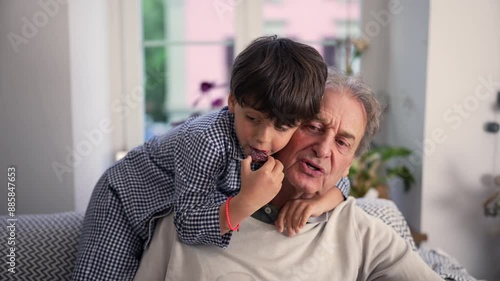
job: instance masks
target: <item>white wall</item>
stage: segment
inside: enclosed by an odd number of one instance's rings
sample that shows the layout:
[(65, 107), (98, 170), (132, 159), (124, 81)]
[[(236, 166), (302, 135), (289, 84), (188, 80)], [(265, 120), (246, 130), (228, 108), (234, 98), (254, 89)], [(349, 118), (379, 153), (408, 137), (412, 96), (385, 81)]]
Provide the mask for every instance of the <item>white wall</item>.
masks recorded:
[[(384, 117), (382, 128), (377, 141), (393, 145), (404, 146), (418, 152), (421, 148), (424, 131), (426, 74), (427, 68), (426, 61), (427, 53), (428, 21), (429, 5), (428, 1), (385, 1), (364, 1), (362, 7), (362, 32), (365, 38), (369, 39), (370, 45), (363, 57), (362, 69), (366, 82), (371, 85), (381, 101), (390, 105)], [(408, 193), (404, 193), (402, 187), (397, 183), (393, 184), (391, 195), (405, 216), (412, 228), (420, 230), (420, 220), (421, 184), (419, 180), (422, 174), (421, 161), (418, 157), (409, 166), (418, 180)]]
[(386, 139), (389, 144), (406, 146), (414, 151), (409, 163), (409, 168), (413, 171), (417, 181), (408, 193), (404, 193), (402, 186), (396, 186), (391, 194), (406, 217), (410, 226), (417, 230), (421, 230), (420, 224), (421, 214), (421, 195), (422, 185), (420, 181), (422, 173), (422, 161), (421, 154), (424, 135), (424, 126), (426, 94), (427, 59), (427, 44), (429, 24), (429, 1), (402, 1), (400, 14), (394, 17), (391, 27), (389, 73), (390, 109), (387, 116)]
[[(2, 169), (7, 169), (8, 165), (17, 165), (17, 214), (48, 213), (77, 210), (84, 211), (94, 185), (102, 173), (112, 162), (111, 142), (114, 126), (111, 122), (109, 76), (108, 20), (107, 2), (98, 0), (86, 1), (41, 0), (37, 1), (25, 0), (0, 0), (0, 35), (5, 39), (0, 40), (0, 122), (2, 131), (0, 150)], [(11, 40), (5, 40), (11, 32), (20, 36), (15, 38), (21, 43), (12, 45)], [(7, 214), (6, 200), (0, 200), (0, 214)], [(2, 197), (6, 198), (8, 192), (4, 189)]]
[[(500, 121), (500, 112), (494, 110), (496, 95), (500, 90), (500, 3), (496, 0), (474, 2), (449, 0), (431, 2), (430, 22), (425, 121), (425, 141), (427, 148), (424, 159), (422, 206), (422, 229), (429, 234), (429, 245), (436, 247), (441, 247), (460, 260), (477, 279), (500, 280), (500, 218), (488, 218), (484, 216), (482, 205), (488, 196), (498, 189), (489, 178), (500, 174), (500, 134), (489, 134), (484, 131), (484, 124), (488, 121)], [(436, 132), (441, 132), (441, 137), (436, 137)]]
[[(64, 148), (72, 143), (72, 129), (70, 71), (68, 25), (68, 16), (66, 6), (58, 4), (59, 10), (50, 17), (37, 1), (18, 1), (0, 0), (0, 7), (0, 92), (0, 123), (2, 135), (0, 139), (0, 158), (2, 174), (6, 172), (8, 165), (15, 165), (17, 169), (16, 194), (17, 214), (60, 212), (74, 210), (74, 174), (68, 173), (62, 176), (63, 181), (59, 181), (51, 166), (54, 161), (65, 162), (66, 152)], [(0, 194), (0, 215), (7, 214), (7, 189), (3, 188)], [(7, 36), (13, 33), (17, 34), (23, 43), (18, 44), (16, 52)], [(34, 24), (31, 28), (26, 27)]]
[(86, 208), (94, 186), (100, 176), (111, 164), (113, 159), (112, 140), (113, 133), (116, 129), (116, 125), (112, 122), (111, 109), (111, 101), (109, 63), (111, 50), (108, 45), (108, 1), (97, 0), (77, 1), (70, 1), (68, 6), (70, 41), (70, 50), (71, 94), (73, 149), (76, 162), (70, 165), (74, 176), (75, 200), (75, 211), (84, 212)]
[[(371, 22), (379, 22), (380, 31), (370, 38), (371, 44), (363, 58), (362, 69), (369, 84), (380, 94), (387, 93), (390, 106), (379, 139), (394, 145), (402, 145), (412, 149), (417, 153), (408, 162), (419, 180), (406, 195), (397, 183), (393, 183), (392, 196), (412, 227), (427, 234), (429, 246), (441, 248), (456, 258), (477, 278), (496, 280), (500, 278), (500, 271), (497, 265), (500, 258), (500, 227), (497, 219), (485, 218), (481, 205), (495, 189), (491, 182), (491, 176), (500, 174), (500, 136), (485, 133), (483, 128), (486, 121), (499, 120), (498, 113), (493, 112), (494, 94), (472, 106), (466, 117), (461, 117), (460, 126), (456, 120), (459, 114), (455, 111), (452, 119), (443, 117), (444, 113), (473, 96), (482, 78), (492, 77), (495, 92), (500, 90), (500, 33), (499, 28), (500, 3), (494, 0), (477, 3), (466, 1), (363, 1), (363, 29)], [(402, 8), (388, 14), (390, 20), (375, 16), (390, 10), (396, 2)], [(386, 21), (390, 22), (384, 27)]]

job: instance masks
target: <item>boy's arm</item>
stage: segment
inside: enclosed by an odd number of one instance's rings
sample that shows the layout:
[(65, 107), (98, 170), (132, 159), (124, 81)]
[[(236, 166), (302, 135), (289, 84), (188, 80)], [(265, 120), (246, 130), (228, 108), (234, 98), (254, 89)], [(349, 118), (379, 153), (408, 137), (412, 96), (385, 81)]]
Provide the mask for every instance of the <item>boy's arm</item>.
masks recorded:
[(221, 236), (219, 217), (220, 206), (227, 200), (225, 193), (230, 193), (238, 189), (222, 191), (217, 185), (219, 175), (224, 171), (229, 172), (230, 168), (226, 169), (229, 164), (227, 154), (208, 137), (204, 136), (194, 138), (186, 132), (177, 139), (175, 146), (176, 153), (174, 161), (175, 165), (175, 191), (176, 199), (174, 203), (175, 214), (174, 223), (179, 238), (183, 243), (197, 245), (214, 245), (223, 248), (228, 247), (231, 236), (230, 232)]
[(276, 222), (275, 223), (279, 232), (283, 232), (286, 224), (287, 234), (290, 236), (297, 234), (306, 223), (311, 216), (319, 216), (325, 212), (332, 210), (342, 202), (344, 201), (344, 197), (339, 188), (335, 187), (330, 189), (325, 193), (321, 195), (317, 195), (310, 199), (297, 199), (289, 200), (281, 209)]
[(225, 203), (229, 194), (235, 194), (239, 192), (230, 202), (229, 210), (231, 223), (234, 227), (272, 199), (279, 191), (283, 177), (283, 164), (272, 157), (259, 169), (253, 172), (250, 167), (251, 157), (241, 161), (241, 186), (230, 186), (223, 190), (219, 185), (219, 176), (223, 173), (234, 172), (235, 176), (227, 180), (236, 185), (240, 171), (229, 171), (235, 167), (228, 168), (229, 163), (226, 148), (215, 145), (207, 138), (197, 137), (196, 139), (186, 136), (179, 139), (176, 148), (177, 153), (175, 162), (175, 190), (177, 198), (174, 205), (175, 211), (174, 222), (179, 238), (183, 243), (213, 245), (223, 248), (227, 247), (230, 241), (231, 233), (227, 224)]

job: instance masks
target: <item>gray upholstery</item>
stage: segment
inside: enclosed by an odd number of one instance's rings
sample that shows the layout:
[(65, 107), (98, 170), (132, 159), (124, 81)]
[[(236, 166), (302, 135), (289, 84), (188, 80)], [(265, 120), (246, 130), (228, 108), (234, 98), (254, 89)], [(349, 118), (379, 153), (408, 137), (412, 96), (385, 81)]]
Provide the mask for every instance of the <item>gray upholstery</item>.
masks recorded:
[[(75, 263), (77, 250), (83, 219), (83, 215), (72, 212), (47, 215), (24, 215), (18, 216), (15, 225), (15, 264), (15, 273), (8, 272), (8, 264), (2, 261), (2, 272), (0, 275), (0, 280), (19, 281), (46, 281), (70, 280), (71, 275)], [(0, 227), (5, 234), (0, 245), (0, 251), (4, 258), (4, 253), (8, 253), (7, 236), (10, 232), (4, 231), (8, 225), (6, 216), (0, 220)]]
[(457, 261), (441, 250), (428, 248), (421, 246), (418, 250), (419, 254), (426, 263), (445, 280), (468, 281), (476, 281), (476, 279), (469, 275), (465, 268)]
[[(47, 215), (22, 215), (17, 217), (16, 226), (16, 274), (7, 272), (8, 263), (2, 262), (2, 272), (0, 276), (0, 281), (62, 281), (71, 280), (71, 273), (74, 267), (83, 219), (83, 215), (72, 212)], [(356, 203), (369, 214), (379, 218), (394, 229), (415, 248), (408, 226), (402, 215), (392, 201), (380, 199), (358, 199)], [(448, 280), (467, 281), (475, 280), (454, 260), (431, 250), (420, 249), (419, 252), (426, 262), (432, 266), (442, 277)], [(9, 231), (2, 231), (2, 242), (0, 248), (0, 253), (8, 253), (7, 237)], [(0, 228), (6, 230), (8, 217), (0, 217)]]

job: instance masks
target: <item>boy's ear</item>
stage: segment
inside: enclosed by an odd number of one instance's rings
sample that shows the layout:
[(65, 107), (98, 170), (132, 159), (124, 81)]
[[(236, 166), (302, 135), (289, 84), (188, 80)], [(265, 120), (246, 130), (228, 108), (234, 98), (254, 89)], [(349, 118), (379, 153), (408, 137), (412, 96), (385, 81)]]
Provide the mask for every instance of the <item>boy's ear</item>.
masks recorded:
[(228, 97), (228, 107), (230, 112), (233, 113), (234, 113), (234, 110), (236, 102), (234, 95), (231, 92)]

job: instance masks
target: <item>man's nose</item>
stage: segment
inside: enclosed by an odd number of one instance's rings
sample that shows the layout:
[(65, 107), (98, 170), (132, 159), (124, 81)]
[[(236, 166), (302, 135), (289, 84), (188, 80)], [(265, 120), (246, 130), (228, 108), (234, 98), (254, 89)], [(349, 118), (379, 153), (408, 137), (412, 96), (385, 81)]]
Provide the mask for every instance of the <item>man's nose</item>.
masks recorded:
[(316, 142), (317, 143), (313, 146), (313, 150), (317, 157), (322, 158), (326, 158), (330, 157), (335, 144), (335, 140), (330, 137), (326, 136), (324, 136)]

